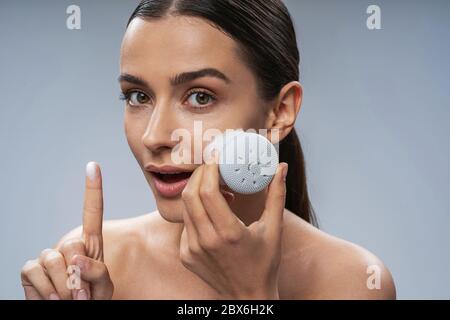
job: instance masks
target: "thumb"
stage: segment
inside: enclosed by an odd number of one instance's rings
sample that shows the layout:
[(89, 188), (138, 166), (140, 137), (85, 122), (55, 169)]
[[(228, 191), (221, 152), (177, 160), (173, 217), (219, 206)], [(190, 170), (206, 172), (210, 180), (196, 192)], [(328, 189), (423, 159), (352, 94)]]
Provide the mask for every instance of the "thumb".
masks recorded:
[(268, 227), (276, 231), (281, 227), (285, 205), (286, 195), (286, 177), (288, 169), (288, 163), (283, 162), (278, 165), (276, 173), (269, 185), (266, 199), (265, 206), (261, 219), (266, 222)]
[(72, 259), (72, 263), (78, 266), (80, 270), (80, 275), (81, 279), (90, 283), (91, 287), (91, 295), (94, 300), (100, 300), (111, 299), (112, 295), (113, 295), (114, 287), (107, 268), (103, 262), (81, 255), (75, 255)]

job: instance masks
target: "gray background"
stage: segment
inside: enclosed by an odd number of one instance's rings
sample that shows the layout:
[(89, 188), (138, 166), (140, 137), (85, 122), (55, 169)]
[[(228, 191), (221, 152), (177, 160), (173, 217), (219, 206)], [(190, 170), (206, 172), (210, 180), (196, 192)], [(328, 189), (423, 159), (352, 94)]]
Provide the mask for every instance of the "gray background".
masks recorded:
[[(450, 1), (297, 1), (286, 1), (295, 22), (302, 57), (301, 80), (304, 86), (304, 101), (297, 123), (306, 156), (310, 193), (323, 230), (366, 247), (380, 257), (393, 272), (399, 298), (450, 298), (450, 201), (449, 196), (450, 116), (449, 59)], [(90, 160), (98, 160), (104, 171), (105, 219), (129, 217), (155, 210), (153, 195), (127, 145), (122, 126), (123, 106), (118, 99), (119, 89), (117, 82), (119, 50), (126, 22), (138, 1), (0, 1), (0, 165), (2, 169), (0, 183), (0, 299), (23, 298), (19, 277), (20, 269), (27, 259), (36, 257), (42, 249), (52, 246), (67, 231), (80, 224), (85, 164)], [(379, 4), (382, 11), (382, 30), (369, 31), (366, 27), (366, 9), (369, 4)], [(82, 30), (66, 29), (66, 7), (71, 4), (81, 5)]]

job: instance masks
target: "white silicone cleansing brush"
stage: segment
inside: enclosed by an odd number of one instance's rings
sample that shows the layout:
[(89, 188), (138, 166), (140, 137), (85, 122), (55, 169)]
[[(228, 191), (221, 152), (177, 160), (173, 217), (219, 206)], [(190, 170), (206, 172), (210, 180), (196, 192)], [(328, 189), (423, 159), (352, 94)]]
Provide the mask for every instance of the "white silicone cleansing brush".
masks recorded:
[(276, 171), (277, 166), (279, 162), (277, 150), (273, 144), (266, 138), (259, 134), (251, 132), (245, 132), (242, 130), (234, 130), (230, 132), (228, 130), (223, 134), (214, 137), (214, 140), (208, 146), (208, 152), (212, 152), (212, 149), (216, 149), (219, 154), (219, 169), (222, 180), (230, 189), (238, 193), (245, 194), (252, 194), (263, 190), (271, 181)]

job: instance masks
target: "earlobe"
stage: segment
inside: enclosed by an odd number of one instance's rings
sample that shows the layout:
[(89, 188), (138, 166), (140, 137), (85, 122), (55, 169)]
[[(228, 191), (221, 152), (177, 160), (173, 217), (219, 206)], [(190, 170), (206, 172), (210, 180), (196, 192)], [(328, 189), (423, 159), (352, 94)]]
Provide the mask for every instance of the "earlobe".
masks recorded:
[(294, 127), (295, 121), (301, 106), (303, 91), (301, 84), (297, 81), (291, 81), (281, 89), (278, 99), (276, 99), (268, 118), (267, 126), (268, 132), (267, 137), (272, 143), (276, 143), (284, 139), (291, 131)]

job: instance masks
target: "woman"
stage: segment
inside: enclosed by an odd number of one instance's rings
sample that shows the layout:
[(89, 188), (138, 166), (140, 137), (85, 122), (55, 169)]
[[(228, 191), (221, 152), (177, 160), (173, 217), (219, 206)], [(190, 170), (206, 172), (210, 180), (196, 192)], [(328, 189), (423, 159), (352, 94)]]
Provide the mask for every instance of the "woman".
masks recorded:
[[(130, 18), (122, 44), (119, 80), (126, 106), (124, 119), (127, 141), (154, 194), (158, 210), (135, 218), (102, 222), (103, 208), (101, 168), (92, 161), (87, 167), (83, 225), (64, 236), (54, 249), (45, 249), (37, 259), (28, 261), (22, 269), (22, 282), (27, 299), (335, 299), (394, 299), (396, 295), (392, 278), (388, 270), (378, 258), (363, 248), (325, 233), (316, 228), (314, 214), (308, 197), (303, 156), (294, 125), (302, 100), (302, 87), (299, 82), (299, 56), (294, 28), (289, 13), (280, 0), (232, 0), (148, 0), (140, 3)], [(174, 164), (171, 157), (177, 146), (171, 134), (180, 127), (191, 133), (195, 144), (199, 138), (194, 131), (195, 122), (202, 124), (202, 129), (266, 129), (268, 138), (274, 143), (279, 141), (280, 163), (269, 187), (263, 192), (245, 196), (220, 188), (217, 161), (192, 164)], [(68, 276), (67, 267), (73, 274)]]

